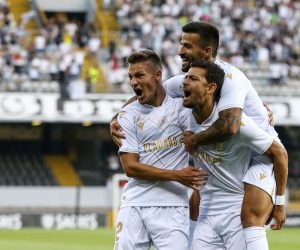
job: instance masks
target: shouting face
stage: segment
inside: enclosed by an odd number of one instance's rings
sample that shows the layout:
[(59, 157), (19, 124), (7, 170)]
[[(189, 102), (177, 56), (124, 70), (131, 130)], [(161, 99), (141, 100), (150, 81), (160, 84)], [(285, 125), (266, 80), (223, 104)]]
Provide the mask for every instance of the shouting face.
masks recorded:
[(190, 68), (183, 82), (183, 89), (184, 93), (183, 106), (187, 107), (188, 108), (192, 108), (196, 106), (204, 106), (208, 99), (213, 94), (215, 86), (215, 84), (209, 84), (205, 76), (206, 74), (206, 69), (194, 67)]
[(136, 95), (138, 100), (140, 104), (147, 104), (155, 106), (155, 100), (156, 102), (158, 84), (160, 83), (162, 72), (149, 61), (145, 61), (147, 62), (142, 62), (130, 64), (129, 63), (128, 74), (131, 86)]

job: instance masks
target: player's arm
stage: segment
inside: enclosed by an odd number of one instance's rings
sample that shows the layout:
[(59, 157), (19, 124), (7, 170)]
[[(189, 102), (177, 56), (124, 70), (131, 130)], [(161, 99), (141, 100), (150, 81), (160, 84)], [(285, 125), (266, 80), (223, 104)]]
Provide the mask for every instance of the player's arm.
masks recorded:
[[(110, 122), (110, 133), (113, 141), (119, 148), (122, 144), (121, 139), (125, 139), (125, 135), (122, 131), (122, 128), (118, 122), (117, 119), (118, 114), (114, 115), (116, 116), (113, 116)], [(122, 108), (135, 101), (136, 100), (136, 96), (133, 96), (123, 104)]]
[(265, 154), (270, 157), (273, 163), (273, 168), (275, 177), (276, 185), (276, 195), (275, 204), (272, 215), (269, 217), (273, 217), (276, 221), (276, 224), (271, 226), (272, 229), (280, 229), (284, 223), (286, 216), (284, 204), (284, 196), (287, 182), (288, 168), (288, 158), (287, 153), (284, 147), (264, 131), (257, 126), (252, 119), (243, 114), (243, 119), (242, 117), (243, 124), (240, 129), (241, 141), (254, 150), (258, 153)]
[(276, 192), (275, 205), (273, 211), (273, 217), (277, 223), (270, 226), (274, 230), (280, 230), (285, 221), (286, 216), (284, 203), (285, 199), (284, 197), (287, 183), (288, 173), (288, 157), (287, 152), (283, 146), (274, 140), (270, 147), (269, 147), (265, 153), (267, 155), (272, 159), (273, 163), (274, 172), (276, 183)]
[(175, 181), (180, 183), (188, 187), (192, 188), (196, 190), (200, 190), (205, 183), (208, 177), (207, 171), (203, 171), (193, 167), (188, 167), (178, 170), (169, 170), (165, 169), (157, 168), (153, 166), (145, 164), (139, 162), (139, 158), (138, 154), (122, 152), (120, 152), (120, 159), (125, 172), (128, 177), (136, 178), (151, 181)]
[(219, 118), (206, 130), (195, 134), (191, 136), (185, 140), (185, 147), (188, 152), (193, 153), (199, 144), (212, 144), (218, 142), (223, 141), (229, 137), (236, 134), (239, 130), (240, 126), (242, 112), (242, 108), (229, 108), (219, 112)]
[(197, 221), (199, 214), (200, 197), (199, 191), (195, 190), (194, 190), (189, 200), (190, 215), (190, 219), (193, 221)]

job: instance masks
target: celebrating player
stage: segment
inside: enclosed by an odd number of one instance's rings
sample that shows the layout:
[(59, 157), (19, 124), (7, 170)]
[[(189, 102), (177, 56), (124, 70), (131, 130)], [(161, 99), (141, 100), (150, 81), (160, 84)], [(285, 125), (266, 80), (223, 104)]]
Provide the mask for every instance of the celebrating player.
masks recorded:
[[(185, 140), (186, 149), (192, 153), (197, 149), (198, 145), (202, 144), (204, 145), (221, 142), (238, 133), (240, 126), (242, 111), (250, 117), (262, 129), (271, 135), (276, 138), (277, 134), (273, 127), (269, 124), (268, 113), (254, 88), (248, 78), (239, 70), (235, 67), (221, 60), (216, 58), (219, 44), (219, 33), (217, 27), (205, 22), (191, 22), (181, 27), (183, 31), (179, 53), (182, 60), (182, 71), (187, 72), (192, 61), (199, 59), (203, 59), (214, 62), (222, 68), (225, 72), (225, 78), (217, 108), (219, 115), (218, 119), (207, 129), (190, 137)], [(264, 250), (268, 249), (268, 245), (264, 226), (273, 213), (277, 214), (279, 207), (275, 206), (273, 211), (273, 204), (268, 193), (259, 187), (251, 185), (245, 182), (245, 191), (241, 215), (246, 237), (248, 250)], [(253, 176), (259, 180), (261, 175), (265, 175), (269, 167), (263, 162), (267, 161), (265, 157), (253, 152), (251, 163), (249, 169), (251, 168)], [(167, 80), (164, 84), (167, 94), (175, 97), (183, 97), (182, 82), (185, 76), (179, 75)], [(115, 121), (111, 121), (111, 132), (116, 143), (120, 143), (119, 139), (124, 135), (118, 131), (120, 127)], [(284, 196), (278, 196), (275, 201), (275, 204), (282, 205), (284, 201)], [(279, 229), (278, 225), (273, 225), (272, 229)], [(261, 185), (264, 183), (262, 178)], [(255, 202), (258, 198), (259, 203)]]
[[(217, 249), (245, 250), (247, 249), (244, 232), (241, 223), (240, 212), (244, 194), (243, 178), (250, 185), (258, 187), (268, 194), (271, 201), (275, 202), (275, 195), (280, 196), (284, 195), (287, 181), (287, 153), (283, 146), (256, 125), (250, 118), (243, 113), (239, 132), (233, 136), (222, 142), (209, 145), (202, 145), (198, 147), (194, 154), (194, 165), (209, 171), (209, 178), (207, 183), (201, 192), (200, 213), (197, 227), (196, 228), (192, 245), (192, 249), (204, 249), (208, 250)], [(217, 104), (224, 79), (224, 71), (213, 62), (201, 60), (192, 63), (183, 83), (184, 98), (183, 105), (193, 110), (193, 115), (198, 125), (198, 132), (204, 131), (210, 127), (218, 118)], [(264, 158), (264, 163), (266, 167), (264, 174), (259, 181), (254, 175), (249, 174), (254, 168), (248, 169), (250, 163), (251, 149), (259, 154), (263, 153), (271, 158)], [(278, 229), (280, 229), (285, 219), (285, 211), (283, 205), (275, 205), (277, 212), (275, 216)], [(255, 202), (261, 202), (258, 198)], [(247, 171), (245, 179), (244, 176)]]
[(161, 82), (162, 68), (160, 58), (154, 51), (142, 50), (133, 53), (128, 58), (128, 73), (131, 86), (137, 96), (137, 100), (122, 109), (118, 116), (118, 120), (126, 136), (122, 141), (122, 146), (118, 149), (122, 165), (129, 179), (122, 193), (121, 206), (117, 220), (115, 248), (120, 250), (125, 249), (149, 249), (151, 245), (153, 249), (171, 249), (188, 250), (189, 225), (189, 217), (187, 187), (191, 187), (198, 190), (207, 178), (207, 173), (193, 167), (188, 167), (188, 155), (182, 143), (182, 131), (190, 129), (189, 121), (191, 116), (190, 111), (182, 106), (182, 99), (174, 99), (167, 96)]

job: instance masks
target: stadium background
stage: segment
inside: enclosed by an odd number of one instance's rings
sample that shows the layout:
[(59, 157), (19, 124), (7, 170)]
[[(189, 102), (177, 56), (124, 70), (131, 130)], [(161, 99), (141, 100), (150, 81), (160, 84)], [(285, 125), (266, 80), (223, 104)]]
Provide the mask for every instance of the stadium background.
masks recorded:
[(117, 149), (110, 139), (109, 121), (126, 99), (132, 95), (127, 79), (125, 59), (133, 50), (145, 47), (159, 52), (163, 61), (165, 79), (180, 72), (180, 58), (176, 55), (181, 31), (180, 27), (189, 20), (203, 20), (213, 22), (220, 28), (221, 38), (219, 56), (242, 69), (251, 80), (263, 100), (268, 102), (274, 113), (277, 130), (289, 154), (289, 168), (287, 217), (286, 228), (283, 232), (270, 232), (271, 249), (299, 249), (300, 203), (300, 116), (298, 112), (300, 105), (300, 1), (278, 0), (223, 0), (219, 1), (209, 0), (147, 0), (143, 1), (121, 0), (0, 0), (0, 230), (0, 248), (5, 250), (48, 249), (112, 249), (113, 235), (111, 228), (112, 221), (112, 176), (122, 171), (117, 155)]

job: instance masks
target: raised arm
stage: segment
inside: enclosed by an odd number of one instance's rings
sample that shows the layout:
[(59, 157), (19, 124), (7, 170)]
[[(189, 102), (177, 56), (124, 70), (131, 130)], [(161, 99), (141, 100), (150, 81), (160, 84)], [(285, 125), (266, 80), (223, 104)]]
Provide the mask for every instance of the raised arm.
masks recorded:
[(276, 192), (275, 205), (273, 211), (273, 217), (277, 223), (270, 226), (274, 230), (280, 230), (285, 221), (286, 215), (284, 203), (285, 199), (284, 197), (286, 189), (288, 173), (288, 157), (287, 152), (284, 147), (274, 140), (272, 144), (265, 153), (267, 155), (272, 159), (274, 168), (274, 172), (276, 183)]
[(180, 183), (188, 187), (192, 188), (196, 190), (200, 190), (205, 183), (208, 177), (208, 173), (205, 171), (197, 169), (193, 167), (188, 167), (178, 170), (169, 170), (165, 169), (157, 168), (153, 166), (145, 164), (139, 162), (139, 158), (137, 154), (131, 153), (126, 153), (120, 152), (120, 159), (125, 172), (128, 177), (129, 177), (151, 181), (175, 181)]

